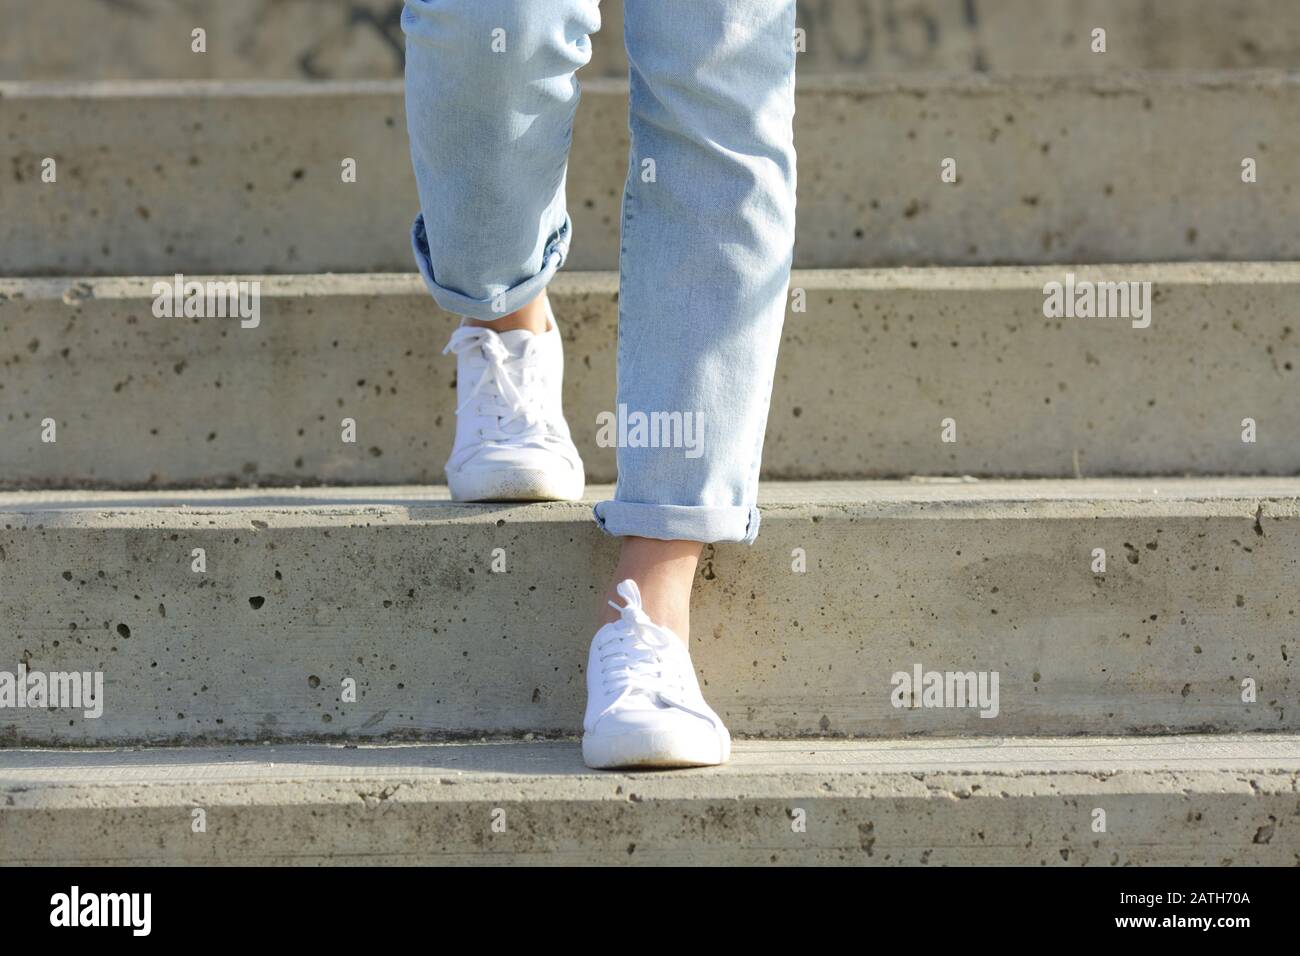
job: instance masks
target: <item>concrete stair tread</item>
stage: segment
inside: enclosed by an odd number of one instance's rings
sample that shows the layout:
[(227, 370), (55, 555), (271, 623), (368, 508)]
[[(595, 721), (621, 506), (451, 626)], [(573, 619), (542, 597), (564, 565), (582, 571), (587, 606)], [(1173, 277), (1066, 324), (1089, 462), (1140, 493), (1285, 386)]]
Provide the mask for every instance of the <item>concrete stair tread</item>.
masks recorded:
[(1300, 734), (1222, 734), (1202, 735), (1105, 737), (991, 737), (987, 738), (735, 740), (732, 761), (720, 767), (649, 773), (594, 771), (583, 765), (577, 739), (452, 741), (438, 743), (262, 745), (121, 749), (59, 749), (19, 748), (0, 750), (0, 793), (19, 790), (39, 802), (36, 792), (97, 789), (104, 793), (122, 787), (180, 787), (196, 784), (266, 785), (384, 781), (404, 784), (517, 785), (541, 789), (564, 782), (604, 797), (603, 781), (634, 778), (666, 793), (682, 782), (692, 791), (756, 781), (797, 787), (830, 778), (863, 781), (897, 775), (940, 774), (1022, 777), (1049, 774), (1095, 777), (1124, 773), (1162, 775), (1297, 774), (1300, 770)]
[[(1300, 735), (1228, 735), (1146, 738), (937, 739), (921, 741), (737, 740), (732, 763), (720, 768), (637, 774), (588, 771), (573, 740), (484, 742), (350, 748), (315, 746), (96, 751), (0, 751), (0, 863), (622, 863), (1101, 864), (1294, 864), (1300, 851), (1300, 830), (1291, 814), (1300, 773)], [(199, 810), (204, 829), (193, 831)]]
[[(900, 480), (771, 481), (760, 484), (759, 504), (765, 509), (793, 510), (848, 506), (880, 511), (906, 507), (910, 516), (927, 517), (924, 504), (946, 505), (978, 517), (978, 508), (988, 517), (1023, 504), (1041, 504), (1061, 517), (1102, 504), (1131, 505), (1134, 513), (1158, 513), (1166, 507), (1194, 506), (1199, 514), (1246, 514), (1254, 501), (1271, 500), (1270, 516), (1300, 514), (1300, 477), (1271, 476), (980, 480), (967, 477), (922, 477)], [(167, 491), (53, 490), (0, 492), (0, 512), (39, 520), (51, 513), (87, 512), (86, 521), (127, 525), (144, 519), (146, 526), (185, 520), (189, 514), (227, 514), (242, 523), (250, 513), (291, 514), (328, 524), (357, 515), (372, 517), (387, 511), (391, 520), (499, 521), (505, 511), (521, 521), (554, 520), (590, 521), (590, 506), (613, 495), (614, 485), (589, 483), (582, 502), (468, 503), (451, 501), (446, 485), (171, 490)]]

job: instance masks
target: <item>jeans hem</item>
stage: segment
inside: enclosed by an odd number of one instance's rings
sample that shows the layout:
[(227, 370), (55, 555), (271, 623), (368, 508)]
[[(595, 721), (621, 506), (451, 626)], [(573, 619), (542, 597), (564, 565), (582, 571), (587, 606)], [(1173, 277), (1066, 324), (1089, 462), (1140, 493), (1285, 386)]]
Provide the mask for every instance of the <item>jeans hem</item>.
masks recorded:
[(757, 506), (728, 506), (722, 507), (649, 504), (607, 500), (594, 505), (593, 512), (596, 521), (602, 530), (613, 536), (632, 536), (663, 540), (688, 540), (706, 543), (729, 542), (753, 543), (761, 521)]
[(412, 230), (412, 246), (416, 263), (426, 286), (439, 306), (449, 313), (484, 321), (491, 321), (518, 310), (541, 294), (566, 259), (572, 234), (572, 224), (567, 214), (562, 225), (549, 242), (543, 255), (543, 266), (537, 273), (523, 280), (501, 293), (485, 298), (474, 298), (439, 284), (434, 277), (423, 214), (416, 215)]

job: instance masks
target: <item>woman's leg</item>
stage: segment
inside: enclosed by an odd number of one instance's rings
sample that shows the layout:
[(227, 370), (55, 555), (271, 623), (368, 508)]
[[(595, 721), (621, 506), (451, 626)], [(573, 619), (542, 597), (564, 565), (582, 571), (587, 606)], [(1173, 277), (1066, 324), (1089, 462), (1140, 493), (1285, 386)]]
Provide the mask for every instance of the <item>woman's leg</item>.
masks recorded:
[(683, 561), (681, 542), (752, 541), (758, 529), (757, 478), (779, 340), (785, 312), (794, 233), (795, 161), (792, 132), (795, 51), (793, 0), (626, 0), (626, 42), (630, 61), (632, 152), (623, 208), (618, 385), (619, 408), (661, 423), (681, 447), (618, 447), (619, 481), (615, 497), (596, 506), (597, 520), (609, 533), (626, 537), (624, 565), (654, 570), (640, 588), (648, 614), (673, 619), (683, 632), (695, 560)]
[(567, 255), (572, 227), (565, 208), (565, 180), (573, 117), (580, 96), (575, 71), (590, 60), (589, 34), (600, 27), (597, 0), (408, 0), (401, 21), (407, 37), (406, 99), (409, 137), (422, 210), (412, 230), (415, 257), (427, 286), (441, 307), (466, 318), (447, 346), (457, 357), (458, 401), (456, 439), (446, 470), (452, 497), (458, 500), (576, 499), (583, 495), (584, 472), (561, 409), (563, 362), (561, 338), (543, 291)]
[(588, 765), (601, 768), (709, 765), (724, 762), (730, 754), (730, 737), (718, 716), (704, 701), (686, 648), (691, 588), (702, 542), (752, 541), (758, 530), (757, 479), (792, 259), (795, 196), (793, 0), (625, 0), (626, 38), (631, 70), (631, 160), (623, 207), (618, 368), (619, 480), (614, 498), (596, 505), (597, 521), (625, 542), (609, 594), (610, 606), (590, 650), (583, 752)]

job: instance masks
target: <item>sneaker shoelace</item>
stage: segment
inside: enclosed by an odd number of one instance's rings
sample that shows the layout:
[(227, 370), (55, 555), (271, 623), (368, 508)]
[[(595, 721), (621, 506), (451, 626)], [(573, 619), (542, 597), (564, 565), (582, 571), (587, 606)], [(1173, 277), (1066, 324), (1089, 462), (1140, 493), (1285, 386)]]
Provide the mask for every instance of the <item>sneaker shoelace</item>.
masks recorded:
[[(482, 374), (457, 409), (458, 416), (476, 402), (479, 415), (489, 415), (496, 419), (496, 426), (480, 429), (480, 436), (484, 441), (518, 446), (528, 444), (544, 447), (550, 442), (560, 441), (549, 430), (544, 413), (544, 394), (540, 388), (527, 395), (518, 384), (527, 382), (528, 372), (539, 365), (535, 339), (527, 341), (518, 357), (512, 355), (494, 331), (480, 327), (462, 326), (454, 331), (442, 354), (459, 354), (478, 348), (485, 362)], [(521, 426), (507, 432), (507, 427), (519, 422)]]
[(626, 603), (621, 606), (612, 601), (606, 602), (621, 614), (619, 624), (597, 647), (604, 689), (607, 694), (616, 687), (619, 692), (601, 714), (608, 713), (629, 696), (639, 694), (658, 704), (679, 709), (707, 721), (717, 729), (720, 720), (712, 714), (683, 703), (687, 693), (684, 678), (671, 659), (678, 638), (667, 629), (655, 624), (645, 612), (637, 584), (630, 579), (619, 584), (616, 590)]

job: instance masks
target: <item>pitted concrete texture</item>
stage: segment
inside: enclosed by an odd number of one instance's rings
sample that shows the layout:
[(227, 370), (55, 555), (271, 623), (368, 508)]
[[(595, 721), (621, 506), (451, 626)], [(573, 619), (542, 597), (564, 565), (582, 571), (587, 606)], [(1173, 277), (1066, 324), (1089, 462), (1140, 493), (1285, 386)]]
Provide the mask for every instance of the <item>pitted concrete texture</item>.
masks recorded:
[[(1300, 337), (1293, 333), (1300, 267), (1293, 263), (968, 268), (795, 272), (763, 457), (765, 479), (878, 478), (906, 475), (1047, 476), (1300, 473)], [(194, 487), (441, 482), (455, 427), (455, 362), (440, 353), (455, 319), (439, 312), (416, 276), (407, 275), (261, 276), (260, 326), (241, 329), (238, 318), (156, 319), (152, 278), (0, 280), (0, 408), (0, 487)], [(616, 478), (615, 448), (598, 446), (600, 414), (614, 411), (618, 296), (614, 273), (561, 273), (550, 288), (566, 343), (565, 412), (592, 482)], [(1043, 287), (1069, 272), (1082, 281), (1151, 282), (1151, 325), (1134, 329), (1130, 319), (1043, 318)], [(358, 442), (341, 442), (343, 417), (357, 421)], [(941, 421), (954, 417), (958, 441), (940, 441)], [(1257, 442), (1242, 442), (1242, 418), (1257, 422)], [(57, 422), (57, 442), (42, 441), (45, 419)]]
[[(765, 484), (763, 529), (754, 547), (708, 547), (700, 566), (691, 649), (707, 697), (736, 734), (780, 737), (1294, 731), (1300, 728), (1294, 667), (1300, 557), (1300, 478)], [(346, 738), (577, 731), (584, 701), (583, 662), (615, 544), (590, 522), (589, 503), (611, 492), (597, 485), (586, 503), (515, 506), (452, 504), (441, 489), (419, 488), (180, 493), (32, 493), (0, 496), (0, 553), (6, 584), (0, 595), (0, 671), (104, 673), (104, 713), (97, 720), (70, 709), (0, 709), (0, 734), (7, 745)], [(998, 680), (995, 706), (910, 695), (901, 679), (917, 671)], [(1094, 573), (1097, 549), (1105, 549), (1105, 572)]]
[[(811, 77), (800, 84), (795, 130), (800, 160), (796, 265), (805, 268), (874, 266), (1300, 259), (1300, 188), (1300, 124), (1288, 121), (1300, 107), (1300, 74), (1231, 72), (1003, 79), (948, 77), (899, 80)], [(8, 275), (144, 275), (185, 273), (410, 271), (409, 227), (417, 205), (408, 156), (401, 90), (398, 83), (250, 84), (157, 82), (140, 84), (0, 84), (0, 165), (7, 186), (0, 193), (0, 273)], [(571, 269), (617, 269), (620, 197), (627, 172), (626, 83), (597, 79), (587, 83), (575, 127), (568, 200), (575, 224)], [(1258, 182), (1241, 182), (1244, 158), (1258, 162)], [(357, 182), (341, 182), (342, 160), (356, 160)], [(56, 159), (58, 182), (42, 182), (41, 163)], [(957, 182), (942, 182), (941, 163), (956, 159)]]
[[(1295, 805), (1300, 778), (1300, 736), (1231, 736), (1138, 739), (1019, 739), (903, 741), (740, 741), (731, 763), (721, 768), (659, 773), (597, 773), (584, 767), (575, 741), (495, 742), (396, 747), (263, 747), (119, 751), (0, 751), (0, 864), (200, 863), (329, 864), (764, 864), (1293, 865), (1300, 861)], [(194, 809), (203, 809), (205, 831), (193, 832)]]
[[(1122, 69), (1194, 69), (1290, 66), (1300, 61), (1300, 9), (1290, 0), (1179, 0), (1175, 4), (1127, 0), (897, 0), (799, 0), (798, 25), (806, 33), (798, 65), (800, 75), (832, 72), (1095, 71)], [(199, 5), (153, 0), (112, 3), (107, 0), (60, 0), (56, 3), (0, 0), (0, 80), (161, 78), (367, 79), (402, 76), (404, 40), (400, 26), (401, 0), (231, 0)], [(600, 31), (592, 38), (593, 57), (585, 75), (625, 76), (621, 0), (602, 0)], [(207, 53), (194, 54), (189, 34), (198, 25), (208, 30)], [(1103, 24), (1108, 31), (1105, 55), (1092, 52), (1092, 29)]]

